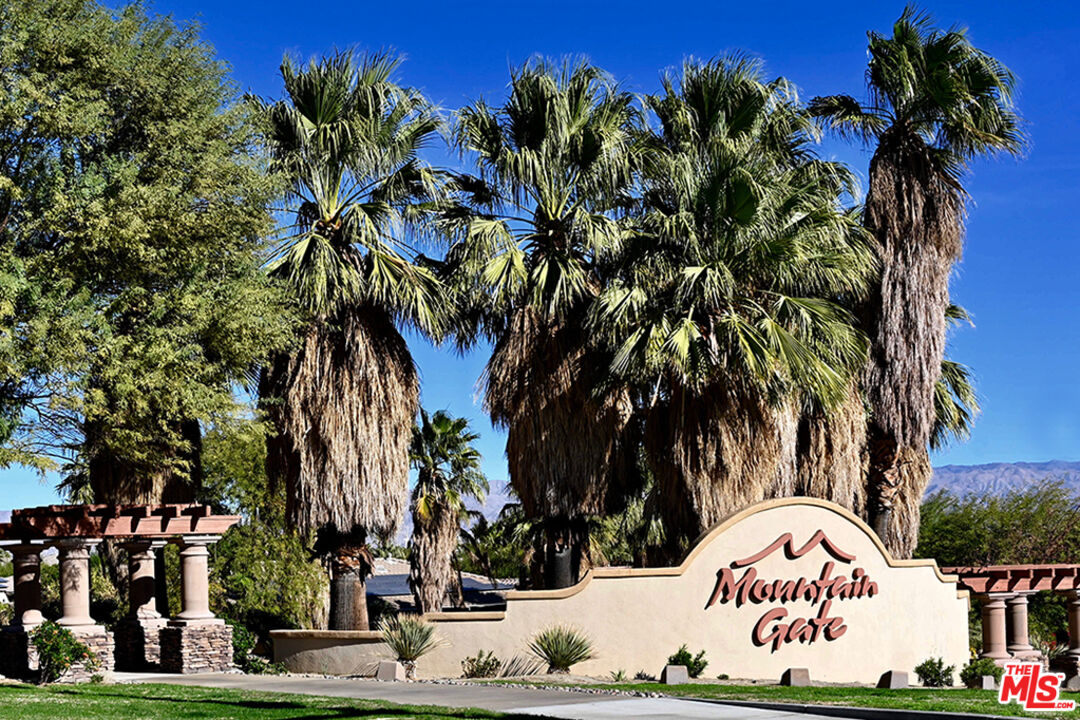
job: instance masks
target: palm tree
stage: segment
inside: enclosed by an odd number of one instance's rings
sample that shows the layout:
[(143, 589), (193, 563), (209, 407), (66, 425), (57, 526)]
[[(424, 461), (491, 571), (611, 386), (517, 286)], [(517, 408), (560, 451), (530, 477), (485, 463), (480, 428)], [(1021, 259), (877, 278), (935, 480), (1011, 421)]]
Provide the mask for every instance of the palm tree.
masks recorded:
[(417, 471), (417, 482), (412, 492), (413, 530), (409, 545), (410, 583), (418, 609), (423, 613), (440, 611), (444, 597), (454, 578), (453, 558), (457, 545), (461, 522), (466, 513), (464, 500), (471, 497), (482, 503), (490, 487), (480, 468), (481, 455), (472, 445), (480, 436), (469, 431), (467, 419), (452, 417), (442, 410), (431, 416), (421, 408), (419, 424), (414, 427), (409, 456), (412, 465)]
[(453, 225), (460, 238), (447, 257), (456, 272), (467, 311), (461, 343), (483, 335), (495, 345), (483, 377), (486, 409), (495, 424), (508, 429), (507, 451), (510, 480), (528, 517), (544, 520), (543, 583), (557, 588), (577, 581), (586, 517), (616, 504), (624, 484), (633, 480), (634, 428), (629, 394), (616, 390), (595, 394), (609, 359), (590, 344), (584, 324), (588, 306), (602, 286), (602, 260), (619, 245), (624, 233), (611, 212), (632, 183), (628, 126), (635, 114), (630, 97), (599, 69), (581, 62), (557, 66), (538, 59), (513, 72), (508, 100), (496, 109), (481, 100), (459, 111), (453, 139), (461, 152), (475, 157), (480, 177), (461, 180), (472, 199), (472, 211)]
[(261, 375), (260, 398), (278, 433), (267, 442), (269, 477), (286, 482), (288, 519), (300, 532), (318, 532), (316, 551), (331, 559), (333, 582), (330, 619), (331, 629), (367, 629), (365, 582), (372, 560), (365, 541), (372, 533), (394, 533), (405, 510), (408, 492), (408, 448), (418, 404), (418, 382), (413, 360), (397, 325), (404, 324), (430, 335), (440, 332), (440, 283), (413, 247), (426, 236), (426, 219), (441, 196), (443, 179), (417, 156), (441, 125), (435, 111), (418, 91), (397, 86), (391, 78), (400, 61), (387, 55), (359, 55), (344, 51), (301, 67), (286, 57), (281, 67), (286, 97), (274, 103), (260, 102), (275, 170), (288, 182), (287, 209), (294, 221), (281, 236), (270, 272), (288, 283), (309, 320), (298, 351), (280, 356)]
[(645, 449), (654, 478), (669, 543), (690, 539), (739, 508), (765, 498), (793, 494), (796, 480), (796, 429), (802, 404), (814, 402), (830, 410), (844, 398), (851, 376), (864, 359), (865, 343), (838, 299), (860, 296), (875, 266), (854, 212), (841, 206), (840, 197), (851, 190), (852, 178), (844, 166), (816, 159), (809, 147), (816, 130), (801, 110), (793, 88), (783, 79), (765, 83), (759, 62), (739, 56), (703, 63), (687, 61), (680, 76), (666, 75), (662, 94), (645, 98), (655, 125), (643, 134), (642, 199), (637, 210), (637, 237), (623, 244), (618, 273), (595, 302), (592, 317), (596, 332), (618, 346), (611, 366), (617, 377), (632, 378), (639, 388), (646, 420)]
[(909, 6), (895, 23), (891, 37), (869, 32), (868, 101), (865, 105), (845, 94), (814, 99), (810, 109), (844, 134), (876, 145), (870, 168), (864, 222), (873, 237), (882, 272), (860, 313), (872, 346), (863, 384), (871, 416), (867, 431), (869, 454), (868, 499), (871, 522), (895, 556), (910, 557), (917, 535), (919, 502), (931, 474), (927, 447), (934, 431), (936, 390), (944, 358), (949, 275), (962, 250), (966, 194), (960, 180), (970, 160), (996, 152), (1019, 153), (1024, 145), (1019, 119), (1013, 108), (1014, 75), (1000, 62), (972, 46), (965, 29), (935, 30), (930, 17)]

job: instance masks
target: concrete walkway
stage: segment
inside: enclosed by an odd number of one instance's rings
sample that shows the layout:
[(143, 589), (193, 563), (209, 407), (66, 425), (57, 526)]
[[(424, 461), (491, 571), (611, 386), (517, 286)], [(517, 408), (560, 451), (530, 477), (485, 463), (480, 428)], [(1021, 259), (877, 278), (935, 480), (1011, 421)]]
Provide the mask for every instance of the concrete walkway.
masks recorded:
[(366, 679), (316, 678), (284, 676), (255, 676), (236, 674), (175, 675), (139, 673), (114, 673), (115, 681), (123, 683), (160, 683), (255, 691), (281, 692), (322, 696), (377, 700), (413, 705), (432, 705), (477, 708), (494, 711), (579, 720), (621, 720), (625, 718), (706, 718), (729, 720), (775, 720), (782, 718), (805, 720), (826, 720), (821, 716), (776, 710), (720, 705), (678, 699), (593, 695), (545, 689), (527, 689), (496, 686), (442, 685), (427, 683), (384, 683)]

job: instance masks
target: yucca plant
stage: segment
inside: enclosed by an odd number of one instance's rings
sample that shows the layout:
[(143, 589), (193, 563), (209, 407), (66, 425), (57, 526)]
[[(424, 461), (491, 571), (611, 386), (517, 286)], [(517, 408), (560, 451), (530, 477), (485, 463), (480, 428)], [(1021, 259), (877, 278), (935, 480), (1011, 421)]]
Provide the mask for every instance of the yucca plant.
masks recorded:
[(530, 651), (548, 665), (548, 673), (568, 673), (572, 665), (594, 658), (595, 654), (591, 639), (579, 630), (568, 626), (553, 626), (542, 630), (533, 637), (528, 646)]
[(397, 660), (405, 667), (407, 679), (414, 679), (416, 663), (418, 659), (441, 645), (441, 641), (436, 636), (436, 627), (416, 616), (402, 615), (388, 618), (382, 621), (379, 626), (383, 640), (395, 654)]

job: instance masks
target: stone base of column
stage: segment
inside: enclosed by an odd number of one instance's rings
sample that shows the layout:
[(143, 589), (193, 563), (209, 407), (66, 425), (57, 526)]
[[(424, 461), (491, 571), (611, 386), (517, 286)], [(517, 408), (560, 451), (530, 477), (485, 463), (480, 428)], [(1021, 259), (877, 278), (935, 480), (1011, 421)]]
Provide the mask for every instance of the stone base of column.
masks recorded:
[(160, 665), (160, 631), (169, 624), (166, 618), (125, 618), (115, 626), (116, 666), (117, 670), (138, 672), (158, 670)]
[(1062, 673), (1067, 677), (1062, 686), (1063, 689), (1074, 690), (1080, 690), (1080, 656), (1073, 655), (1070, 653), (1065, 653), (1052, 660), (1049, 665), (1052, 671)]
[(115, 647), (113, 634), (100, 625), (90, 625), (86, 626), (76, 626), (68, 628), (80, 643), (85, 644), (98, 660), (98, 667), (89, 670), (83, 663), (76, 663), (60, 678), (59, 682), (75, 683), (89, 681), (93, 675), (104, 674), (113, 671), (115, 667)]
[(37, 658), (35, 649), (29, 640), (29, 635), (21, 626), (11, 626), (0, 629), (0, 676), (17, 680), (29, 680), (37, 668)]
[(160, 632), (160, 668), (162, 672), (186, 674), (227, 671), (233, 667), (232, 628), (220, 620), (206, 622), (198, 622), (170, 621)]

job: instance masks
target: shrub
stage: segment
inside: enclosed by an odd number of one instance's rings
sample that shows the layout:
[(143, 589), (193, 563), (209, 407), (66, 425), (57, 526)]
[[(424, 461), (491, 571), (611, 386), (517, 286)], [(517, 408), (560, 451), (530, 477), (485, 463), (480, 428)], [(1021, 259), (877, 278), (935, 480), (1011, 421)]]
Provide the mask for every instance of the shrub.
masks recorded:
[(14, 617), (14, 610), (13, 605), (6, 603), (0, 603), (0, 626), (6, 626), (12, 624)]
[(612, 682), (618, 683), (622, 683), (627, 681), (627, 675), (625, 669), (619, 669), (619, 670), (611, 672), (610, 675)]
[(675, 654), (669, 656), (667, 664), (685, 666), (687, 669), (689, 677), (694, 678), (700, 677), (709, 663), (705, 659), (705, 650), (700, 651), (696, 656), (692, 656), (688, 649), (687, 645), (683, 644)]
[(100, 666), (97, 657), (85, 644), (77, 640), (71, 632), (51, 621), (46, 621), (37, 627), (31, 634), (31, 640), (38, 654), (39, 670), (39, 683), (43, 684), (55, 682), (76, 664), (81, 662), (88, 671), (95, 671)]
[(485, 651), (481, 650), (476, 657), (467, 657), (461, 664), (464, 678), (488, 678), (495, 677), (498, 673), (502, 665), (501, 661), (493, 655), (493, 651)]
[(529, 643), (529, 651), (548, 664), (548, 673), (568, 673), (573, 665), (593, 658), (595, 655), (591, 640), (578, 630), (567, 626), (552, 626), (537, 633)]
[(401, 615), (383, 620), (379, 627), (384, 641), (396, 655), (396, 659), (405, 667), (407, 678), (412, 679), (415, 674), (415, 666), (418, 659), (440, 645), (435, 635), (435, 626), (415, 616), (409, 615)]
[(927, 687), (944, 687), (953, 685), (953, 673), (956, 666), (946, 666), (942, 658), (929, 658), (919, 665), (914, 669), (922, 684)]
[(982, 658), (973, 661), (963, 668), (960, 672), (960, 678), (964, 685), (969, 688), (977, 688), (981, 687), (981, 678), (984, 676), (993, 676), (996, 682), (1000, 682), (1005, 670), (996, 664), (996, 662), (990, 658)]
[(245, 626), (234, 621), (228, 621), (232, 629), (233, 661), (236, 666), (242, 668), (244, 667), (251, 652), (253, 651), (258, 640), (257, 636)]

